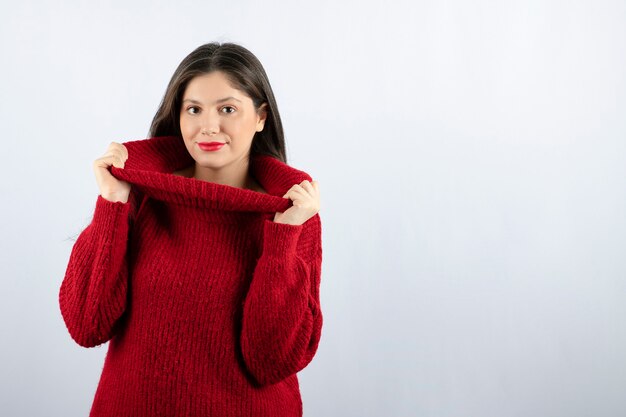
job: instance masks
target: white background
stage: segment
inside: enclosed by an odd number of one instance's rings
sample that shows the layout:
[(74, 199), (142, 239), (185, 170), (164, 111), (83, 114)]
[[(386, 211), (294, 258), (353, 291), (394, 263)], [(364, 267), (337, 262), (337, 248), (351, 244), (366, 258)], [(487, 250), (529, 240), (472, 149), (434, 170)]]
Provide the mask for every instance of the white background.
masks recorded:
[(597, 0), (449, 1), (189, 2), (121, 1), (103, 5), (93, 2), (2, 2), (0, 9), (1, 224), (0, 413), (4, 416), (87, 416), (101, 371), (107, 345), (87, 350), (74, 343), (66, 329), (58, 306), (58, 293), (74, 239), (91, 219), (98, 191), (91, 165), (111, 143), (146, 138), (149, 126), (175, 67), (193, 48), (211, 41), (240, 43), (255, 53), (264, 65), (274, 89), (285, 128), (289, 164), (310, 173), (320, 183), (324, 247), (321, 299), (325, 322), (318, 354), (300, 374), (305, 417), (626, 416), (626, 2)]

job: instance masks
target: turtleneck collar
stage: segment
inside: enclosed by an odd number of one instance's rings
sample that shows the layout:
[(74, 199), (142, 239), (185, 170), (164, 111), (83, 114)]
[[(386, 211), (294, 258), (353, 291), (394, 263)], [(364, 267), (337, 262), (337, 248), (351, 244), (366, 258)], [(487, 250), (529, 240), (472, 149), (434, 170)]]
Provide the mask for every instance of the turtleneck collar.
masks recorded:
[(158, 200), (190, 206), (231, 211), (262, 212), (272, 213), (278, 211), (282, 212), (291, 206), (291, 199), (281, 198), (294, 184), (298, 184), (304, 180), (312, 181), (311, 177), (305, 172), (294, 168), (273, 157), (265, 155), (255, 155), (250, 158), (249, 171), (267, 192), (267, 194), (251, 190), (176, 175), (172, 173), (195, 163), (185, 146), (182, 136), (161, 136), (145, 139), (123, 142), (129, 152), (124, 168), (109, 167), (111, 174), (119, 180), (127, 181), (146, 195)]

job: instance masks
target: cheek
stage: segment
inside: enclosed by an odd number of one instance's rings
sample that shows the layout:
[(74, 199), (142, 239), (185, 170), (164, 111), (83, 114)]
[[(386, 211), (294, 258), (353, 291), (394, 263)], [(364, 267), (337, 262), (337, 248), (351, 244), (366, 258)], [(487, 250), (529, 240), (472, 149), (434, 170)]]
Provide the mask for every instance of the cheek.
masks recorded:
[(180, 129), (183, 136), (184, 137), (192, 135), (195, 128), (194, 124), (190, 121), (184, 117), (180, 117)]
[(222, 123), (222, 130), (227, 131), (230, 135), (234, 136), (243, 137), (247, 137), (250, 131), (255, 129), (255, 121), (250, 119), (241, 117), (242, 118), (232, 118), (227, 120)]

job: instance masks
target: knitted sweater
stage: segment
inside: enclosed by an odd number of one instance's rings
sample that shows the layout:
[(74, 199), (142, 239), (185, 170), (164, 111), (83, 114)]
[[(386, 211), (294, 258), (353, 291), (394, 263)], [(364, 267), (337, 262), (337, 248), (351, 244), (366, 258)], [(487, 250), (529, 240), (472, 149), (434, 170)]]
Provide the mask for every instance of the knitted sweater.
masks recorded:
[(312, 177), (270, 156), (253, 156), (250, 162), (250, 172), (269, 194), (171, 174), (194, 162), (180, 137), (166, 136), (125, 142), (129, 155), (124, 168), (108, 167), (113, 176), (132, 184), (128, 203), (111, 202), (98, 195), (92, 220), (75, 241), (59, 292), (60, 311), (71, 337), (82, 347), (93, 347), (110, 341), (89, 417), (262, 416), (303, 416), (297, 372), (309, 364), (315, 354), (321, 337), (322, 319), (319, 296), (322, 254), (320, 213), (298, 226), (273, 222), (274, 213), (290, 208), (292, 201), (282, 197), (292, 185)]

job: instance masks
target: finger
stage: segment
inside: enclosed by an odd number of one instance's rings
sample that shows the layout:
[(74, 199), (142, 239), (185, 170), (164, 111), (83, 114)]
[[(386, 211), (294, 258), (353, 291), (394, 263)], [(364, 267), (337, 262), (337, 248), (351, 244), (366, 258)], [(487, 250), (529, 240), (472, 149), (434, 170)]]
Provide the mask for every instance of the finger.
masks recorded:
[(113, 150), (117, 149), (118, 143), (116, 142), (110, 142), (110, 143), (107, 149), (109, 151), (115, 151)]
[(302, 188), (309, 190), (313, 188), (312, 184), (307, 179), (299, 184)]
[(127, 160), (128, 156), (125, 146), (113, 142), (113, 147), (109, 153), (113, 159), (111, 159), (113, 165), (119, 168), (124, 168), (125, 162)]
[(95, 160), (94, 164), (99, 167), (106, 167), (111, 166), (114, 160), (114, 156), (109, 154), (107, 154)]
[(107, 161), (109, 165), (112, 165), (116, 167), (121, 168), (123, 167), (123, 161), (122, 156), (120, 153), (119, 149), (113, 149), (109, 154), (107, 157)]
[(283, 197), (284, 198), (289, 198), (293, 200), (309, 199), (312, 197), (311, 196), (308, 192), (298, 185), (294, 185)]
[(125, 161), (128, 157), (128, 152), (126, 146), (117, 142), (111, 142), (107, 151), (116, 155), (119, 155), (122, 160)]
[(296, 185), (291, 191), (292, 195), (295, 196), (299, 196), (303, 198), (310, 198), (314, 197), (309, 189), (305, 189), (305, 188), (299, 185)]
[(118, 154), (119, 154), (123, 161), (127, 161), (125, 160), (128, 159), (128, 151), (125, 145), (121, 144), (115, 142), (115, 148)]
[(313, 189), (312, 185), (311, 184), (308, 180), (305, 180), (298, 184), (294, 184), (293, 188), (294, 187), (302, 189), (309, 191)]
[(318, 195), (318, 191), (314, 184), (307, 181), (306, 183), (302, 183), (301, 187), (312, 197), (316, 197)]
[(283, 197), (283, 198), (287, 198), (294, 199), (302, 195), (302, 191), (298, 189), (292, 187)]
[(300, 183), (300, 185), (304, 188), (308, 190), (314, 190), (316, 187), (316, 181), (310, 181), (306, 180)]
[(301, 188), (302, 187), (298, 184), (295, 184), (289, 188), (287, 192), (288, 193), (289, 193), (295, 190), (300, 190)]
[(120, 145), (121, 148), (123, 152), (124, 160), (127, 160), (128, 158), (128, 151), (125, 145)]
[(105, 157), (101, 158), (104, 163), (108, 166), (112, 165), (118, 168), (123, 168), (124, 166), (124, 162), (125, 162), (120, 155), (116, 153), (111, 153), (113, 154), (107, 154)]
[(110, 164), (118, 168), (122, 168), (120, 158), (116, 156), (115, 156), (110, 159)]

